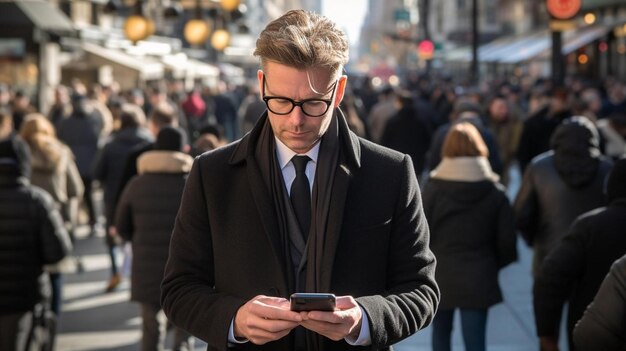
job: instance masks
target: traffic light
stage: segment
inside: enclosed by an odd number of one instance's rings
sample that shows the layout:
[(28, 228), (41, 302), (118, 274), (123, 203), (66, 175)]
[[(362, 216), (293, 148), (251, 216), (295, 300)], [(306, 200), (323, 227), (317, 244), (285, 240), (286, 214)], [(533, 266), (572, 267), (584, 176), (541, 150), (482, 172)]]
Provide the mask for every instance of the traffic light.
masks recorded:
[(428, 40), (422, 40), (418, 45), (418, 54), (419, 58), (426, 60), (429, 60), (433, 58), (434, 50), (434, 45), (432, 41)]

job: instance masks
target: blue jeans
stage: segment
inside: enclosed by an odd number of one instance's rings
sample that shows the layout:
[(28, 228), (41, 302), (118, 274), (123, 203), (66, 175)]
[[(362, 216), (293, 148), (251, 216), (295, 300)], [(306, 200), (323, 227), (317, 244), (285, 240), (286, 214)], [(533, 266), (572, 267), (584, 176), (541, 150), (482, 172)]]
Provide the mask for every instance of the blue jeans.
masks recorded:
[[(487, 309), (460, 309), (462, 333), (466, 351), (484, 351), (486, 348), (486, 333)], [(432, 325), (432, 351), (451, 351), (451, 337), (453, 326), (454, 310), (438, 310), (435, 316)]]

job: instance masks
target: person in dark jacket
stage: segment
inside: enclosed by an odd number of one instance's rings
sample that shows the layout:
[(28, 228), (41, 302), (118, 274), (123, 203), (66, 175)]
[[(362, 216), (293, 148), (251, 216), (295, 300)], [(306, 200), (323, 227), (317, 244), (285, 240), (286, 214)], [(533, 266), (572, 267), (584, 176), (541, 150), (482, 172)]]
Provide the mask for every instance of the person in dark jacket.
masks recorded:
[(560, 319), (565, 302), (569, 300), (567, 327), (570, 350), (574, 350), (572, 339), (572, 332), (576, 322), (580, 319), (586, 307), (593, 299), (604, 277), (607, 273), (612, 263), (626, 252), (626, 193), (626, 158), (617, 161), (608, 178), (607, 189), (608, 206), (595, 209), (578, 217), (572, 226), (569, 232), (546, 258), (535, 280), (533, 294), (534, 298), (535, 322), (542, 347), (546, 350), (557, 350)]
[(517, 151), (517, 157), (522, 173), (526, 168), (536, 156), (551, 149), (551, 139), (552, 135), (563, 120), (572, 116), (572, 113), (568, 107), (568, 91), (564, 88), (555, 88), (550, 94), (550, 100), (549, 104), (535, 112), (534, 114), (524, 121), (521, 135)]
[[(124, 164), (122, 175), (120, 179), (114, 200), (114, 206), (116, 206), (126, 185), (137, 173), (137, 159), (145, 152), (152, 150), (155, 147), (155, 143), (151, 140), (147, 140), (135, 145), (129, 152)], [(155, 139), (162, 127), (178, 127), (178, 120), (175, 114), (177, 112), (168, 104), (161, 104), (152, 110), (148, 123), (148, 129)]]
[(68, 118), (60, 120), (57, 126), (57, 137), (70, 148), (75, 157), (75, 161), (84, 185), (83, 200), (88, 214), (92, 235), (97, 231), (98, 217), (92, 196), (92, 164), (98, 152), (98, 146), (99, 140), (103, 127), (102, 121), (93, 113), (88, 110), (86, 96), (80, 94), (74, 93), (71, 98), (72, 104), (72, 114)]
[(451, 121), (437, 128), (432, 138), (428, 153), (428, 159), (426, 165), (426, 170), (431, 170), (435, 169), (441, 160), (441, 152), (443, 143), (449, 130), (454, 123), (461, 122), (470, 122), (477, 128), (480, 133), (482, 138), (488, 149), (489, 153), (488, 160), (493, 171), (499, 175), (502, 171), (502, 163), (495, 137), (489, 129), (484, 125), (481, 115), (483, 113), (480, 106), (466, 98), (460, 98), (455, 104), (450, 117)]
[(426, 154), (429, 148), (431, 136), (431, 131), (423, 116), (419, 116), (415, 107), (412, 95), (408, 92), (399, 91), (397, 95), (396, 101), (399, 106), (399, 111), (387, 121), (381, 139), (380, 144), (411, 156), (416, 174), (420, 179), (425, 163)]
[(442, 152), (443, 160), (433, 172), (423, 191), (424, 209), (431, 231), (431, 247), (438, 261), (435, 277), (441, 289), (441, 304), (433, 321), (432, 338), (433, 351), (450, 350), (450, 340), (455, 309), (460, 309), (463, 336), (467, 350), (485, 350), (487, 314), (489, 307), (503, 300), (498, 281), (498, 271), (517, 259), (516, 242), (512, 210), (504, 188), (498, 181), (499, 177), (492, 171), (487, 158), (488, 150), (477, 129), (469, 121), (452, 125), (444, 143)]
[(573, 339), (577, 351), (595, 351), (599, 350), (612, 351), (619, 351), (626, 350), (626, 254), (614, 263), (601, 285), (593, 301), (587, 308), (583, 315), (574, 328)]
[(120, 240), (114, 227), (115, 199), (121, 179), (126, 158), (132, 149), (139, 144), (151, 141), (153, 137), (143, 126), (145, 122), (145, 116), (142, 110), (137, 106), (126, 104), (122, 106), (121, 123), (120, 128), (103, 148), (95, 160), (93, 173), (94, 179), (99, 181), (104, 189), (104, 196), (106, 227), (106, 241), (111, 262), (111, 277), (106, 288), (107, 293), (113, 290), (121, 283), (121, 276), (118, 271), (118, 266), (116, 260), (116, 247)]
[[(117, 230), (122, 237), (132, 243), (133, 254), (131, 280), (131, 300), (141, 304), (143, 323), (142, 350), (147, 351), (163, 349), (165, 338), (166, 320), (160, 305), (160, 285), (168, 256), (170, 238), (187, 176), (194, 159), (182, 151), (187, 145), (187, 138), (182, 130), (171, 127), (164, 127), (159, 132), (154, 149), (143, 154), (137, 160), (138, 175), (131, 180), (122, 194), (116, 212), (115, 223)], [(180, 328), (175, 328), (174, 350), (180, 350), (182, 346), (193, 350), (190, 335)]]
[(49, 289), (47, 278), (43, 271), (43, 265), (56, 263), (65, 257), (71, 249), (71, 242), (60, 215), (51, 196), (40, 188), (30, 185), (30, 154), (27, 144), (17, 137), (13, 137), (0, 142), (0, 350), (24, 350), (27, 340), (34, 307), (45, 298)]
[(604, 205), (605, 201), (603, 189), (607, 175), (613, 164), (600, 154), (598, 133), (594, 125), (586, 117), (578, 116), (567, 119), (557, 129), (551, 139), (552, 150), (537, 156), (527, 168), (524, 174), (521, 186), (514, 202), (515, 221), (517, 227), (527, 244), (533, 247), (533, 276), (537, 275), (544, 259), (566, 234), (573, 221), (581, 214)]

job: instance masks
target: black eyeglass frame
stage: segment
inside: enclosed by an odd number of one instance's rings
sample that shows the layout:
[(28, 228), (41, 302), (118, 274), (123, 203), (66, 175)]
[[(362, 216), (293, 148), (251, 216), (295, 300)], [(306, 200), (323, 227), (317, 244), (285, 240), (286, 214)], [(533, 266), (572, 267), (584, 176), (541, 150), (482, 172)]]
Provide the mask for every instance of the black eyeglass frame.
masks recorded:
[[(291, 113), (296, 106), (299, 106), (302, 111), (306, 116), (311, 117), (321, 117), (325, 115), (328, 111), (333, 101), (335, 94), (337, 84), (338, 80), (333, 83), (332, 88), (332, 94), (330, 99), (320, 99), (314, 98), (310, 99), (306, 99), (298, 101), (287, 97), (275, 96), (265, 96), (265, 89), (266, 83), (265, 74), (263, 74), (262, 94), (262, 98), (265, 103), (268, 110), (273, 113), (279, 115), (287, 115)], [(326, 104), (326, 107), (323, 113), (315, 115), (310, 114), (306, 112), (304, 108), (303, 109), (304, 104), (311, 101), (318, 102), (322, 102)], [(272, 110), (269, 105), (269, 101), (275, 99), (279, 99), (291, 102), (291, 107), (288, 112), (284, 112), (280, 113)]]

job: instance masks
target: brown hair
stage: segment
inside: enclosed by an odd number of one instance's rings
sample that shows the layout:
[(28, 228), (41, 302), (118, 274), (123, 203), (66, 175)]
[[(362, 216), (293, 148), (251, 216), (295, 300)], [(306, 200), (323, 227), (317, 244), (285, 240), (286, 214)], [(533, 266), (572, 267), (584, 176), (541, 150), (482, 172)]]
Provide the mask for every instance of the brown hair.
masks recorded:
[(153, 124), (159, 128), (166, 126), (178, 126), (178, 120), (174, 108), (167, 103), (162, 103), (157, 106), (153, 111), (150, 116), (150, 120), (151, 120)]
[(442, 149), (442, 157), (476, 157), (481, 156), (488, 157), (489, 154), (488, 149), (483, 139), (475, 126), (468, 122), (461, 122), (453, 125), (448, 132), (444, 141)]
[(46, 117), (38, 113), (31, 113), (26, 116), (20, 128), (19, 133), (23, 140), (27, 142), (33, 153), (39, 153), (54, 165), (58, 165), (62, 155), (61, 150), (59, 146), (60, 142), (56, 138), (55, 128)]
[(133, 128), (140, 127), (144, 125), (146, 120), (145, 114), (142, 109), (138, 106), (128, 103), (124, 103), (121, 108), (120, 123), (120, 129)]
[(292, 10), (267, 25), (258, 38), (254, 55), (260, 57), (262, 67), (268, 61), (277, 62), (301, 70), (312, 68), (327, 68), (335, 76), (348, 61), (349, 55), (349, 46), (347, 38), (344, 32), (340, 30), (336, 24), (327, 18), (318, 14), (302, 10)]

